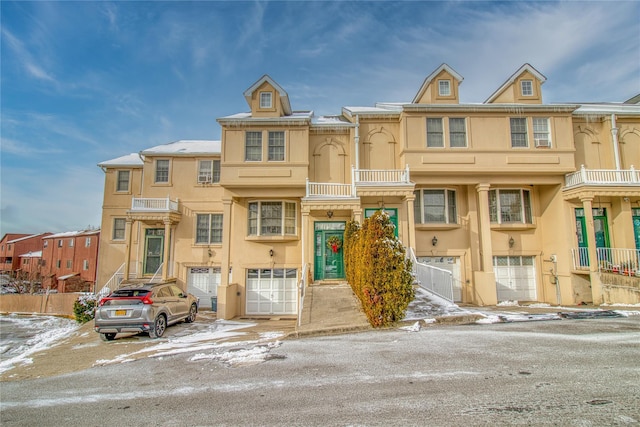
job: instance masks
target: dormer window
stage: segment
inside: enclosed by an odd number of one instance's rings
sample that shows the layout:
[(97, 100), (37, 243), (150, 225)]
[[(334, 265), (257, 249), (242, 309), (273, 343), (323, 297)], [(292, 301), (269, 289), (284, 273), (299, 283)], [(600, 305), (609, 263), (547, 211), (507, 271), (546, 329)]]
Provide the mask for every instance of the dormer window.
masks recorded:
[(268, 109), (273, 108), (272, 93), (270, 92), (260, 92), (259, 97), (260, 95), (260, 108), (263, 109)]
[(521, 83), (521, 92), (522, 96), (533, 96), (533, 81), (531, 80), (522, 80)]
[(439, 96), (450, 96), (451, 94), (451, 84), (450, 80), (439, 80), (438, 83), (438, 90)]

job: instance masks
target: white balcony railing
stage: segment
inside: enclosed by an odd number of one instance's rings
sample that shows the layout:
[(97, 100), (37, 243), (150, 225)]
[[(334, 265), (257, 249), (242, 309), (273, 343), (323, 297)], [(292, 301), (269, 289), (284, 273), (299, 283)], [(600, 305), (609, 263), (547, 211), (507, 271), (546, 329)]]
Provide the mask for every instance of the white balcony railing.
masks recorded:
[[(640, 250), (634, 249), (610, 248), (597, 248), (597, 264), (599, 272), (612, 273), (630, 276), (640, 276)], [(590, 262), (588, 248), (582, 247), (572, 249), (573, 268), (576, 270), (589, 270)]]
[(640, 185), (640, 171), (635, 170), (633, 166), (628, 170), (612, 170), (586, 169), (583, 164), (580, 170), (566, 175), (565, 178), (565, 187), (571, 187), (581, 185), (628, 185), (635, 186)]
[(306, 197), (317, 197), (340, 198), (347, 198), (354, 197), (355, 193), (351, 184), (327, 183), (322, 183), (310, 182), (307, 178), (306, 187)]
[(409, 165), (405, 169), (397, 170), (379, 170), (353, 169), (353, 181), (356, 185), (363, 184), (396, 184), (400, 183), (407, 184), (409, 183)]
[(173, 201), (168, 198), (133, 198), (132, 201), (131, 211), (152, 211), (161, 212), (174, 211), (178, 211), (178, 200)]

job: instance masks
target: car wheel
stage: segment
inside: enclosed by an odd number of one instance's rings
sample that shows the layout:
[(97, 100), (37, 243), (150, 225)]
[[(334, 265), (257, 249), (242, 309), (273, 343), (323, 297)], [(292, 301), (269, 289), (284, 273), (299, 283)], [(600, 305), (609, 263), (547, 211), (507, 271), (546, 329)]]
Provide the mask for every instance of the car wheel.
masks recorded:
[(161, 314), (157, 316), (154, 323), (154, 327), (149, 332), (149, 336), (152, 338), (158, 338), (162, 337), (165, 331), (167, 325), (165, 316)]
[(105, 341), (111, 341), (115, 339), (116, 335), (116, 333), (101, 333), (100, 335), (102, 340)]
[(189, 315), (185, 318), (185, 322), (187, 323), (191, 323), (195, 321), (196, 319), (197, 308), (196, 304), (192, 304), (190, 308)]

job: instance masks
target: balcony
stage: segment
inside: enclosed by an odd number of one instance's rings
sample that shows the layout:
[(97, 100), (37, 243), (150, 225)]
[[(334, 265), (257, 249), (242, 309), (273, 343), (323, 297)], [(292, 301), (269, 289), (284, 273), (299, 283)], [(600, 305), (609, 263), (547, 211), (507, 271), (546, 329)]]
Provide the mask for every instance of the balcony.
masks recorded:
[(571, 188), (581, 186), (640, 186), (640, 171), (636, 171), (632, 165), (630, 170), (608, 170), (586, 169), (583, 164), (580, 170), (566, 175), (565, 178), (565, 188)]
[(131, 212), (178, 212), (178, 200), (173, 201), (168, 198), (135, 198), (135, 196), (132, 200)]
[(378, 170), (352, 169), (352, 184), (310, 182), (307, 178), (306, 189), (306, 197), (320, 199), (333, 199), (356, 198), (358, 195), (357, 189), (364, 187), (382, 187), (391, 188), (399, 186), (405, 188), (410, 185), (413, 192), (413, 185), (409, 179), (409, 168), (407, 165), (406, 169), (398, 170)]

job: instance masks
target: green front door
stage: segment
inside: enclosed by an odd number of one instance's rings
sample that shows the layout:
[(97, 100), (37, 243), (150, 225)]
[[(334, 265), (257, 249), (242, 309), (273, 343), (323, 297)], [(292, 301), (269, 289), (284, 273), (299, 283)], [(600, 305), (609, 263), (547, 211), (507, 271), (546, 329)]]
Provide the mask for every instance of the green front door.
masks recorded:
[(314, 235), (314, 280), (344, 279), (343, 241), (345, 222), (316, 222), (314, 226), (315, 230)]
[[(605, 208), (593, 208), (592, 211), (594, 223), (594, 231), (596, 243), (596, 248), (609, 248), (609, 239), (608, 226)], [(579, 208), (575, 209), (578, 245), (580, 248), (586, 248), (584, 249), (580, 249), (580, 266), (589, 266), (588, 253), (586, 249), (588, 247), (587, 236), (586, 221), (583, 208)], [(610, 251), (602, 251), (599, 255), (601, 261), (608, 259)]]
[(633, 208), (632, 211), (632, 219), (634, 232), (636, 249), (640, 251), (640, 208)]
[(157, 272), (161, 265), (163, 260), (164, 238), (164, 229), (147, 229), (145, 232), (145, 243), (144, 266), (144, 275), (153, 275)]

